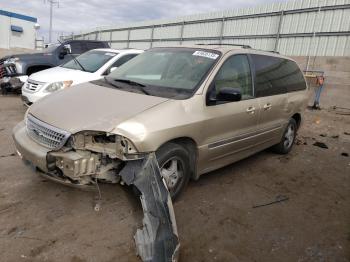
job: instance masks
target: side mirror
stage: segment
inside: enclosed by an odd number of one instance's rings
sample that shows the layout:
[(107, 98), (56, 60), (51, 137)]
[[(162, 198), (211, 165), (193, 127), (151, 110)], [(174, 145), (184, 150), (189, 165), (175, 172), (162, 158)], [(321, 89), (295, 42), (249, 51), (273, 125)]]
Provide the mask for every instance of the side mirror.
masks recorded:
[(226, 101), (230, 102), (239, 101), (241, 100), (242, 96), (241, 92), (239, 88), (226, 87), (222, 87), (216, 97), (216, 100), (219, 101)]
[(69, 44), (68, 45), (64, 45), (62, 49), (59, 54), (59, 58), (62, 59), (68, 54), (71, 53), (71, 48)]
[(110, 71), (110, 73), (117, 69), (119, 67), (111, 67), (109, 71)]

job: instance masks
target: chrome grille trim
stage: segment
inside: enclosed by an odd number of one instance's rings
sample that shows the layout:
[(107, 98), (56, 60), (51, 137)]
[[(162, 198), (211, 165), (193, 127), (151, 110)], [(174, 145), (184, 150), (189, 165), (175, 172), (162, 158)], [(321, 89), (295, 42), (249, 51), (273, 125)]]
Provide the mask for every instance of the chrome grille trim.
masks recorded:
[(55, 127), (48, 124), (36, 118), (31, 115), (28, 115), (26, 121), (26, 129), (28, 134), (33, 140), (42, 145), (48, 148), (57, 150), (63, 147), (66, 142), (71, 134), (68, 132)]
[(33, 93), (39, 91), (41, 88), (45, 83), (34, 81), (30, 79), (29, 78), (25, 84), (24, 88), (28, 91)]

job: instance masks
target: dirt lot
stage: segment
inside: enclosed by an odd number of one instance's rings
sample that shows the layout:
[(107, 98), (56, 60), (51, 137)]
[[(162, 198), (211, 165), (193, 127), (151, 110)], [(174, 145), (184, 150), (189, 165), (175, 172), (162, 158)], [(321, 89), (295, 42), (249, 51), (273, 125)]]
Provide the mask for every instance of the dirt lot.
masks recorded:
[[(280, 156), (267, 151), (258, 154), (245, 160), (201, 177), (199, 181), (190, 183), (186, 191), (174, 205), (181, 242), (181, 252), (180, 261), (329, 261), (350, 261), (350, 158), (340, 154), (350, 152), (350, 134), (350, 116), (339, 115), (326, 110), (306, 112), (304, 124), (299, 133), (299, 143), (288, 156)], [(101, 187), (103, 198), (101, 212), (96, 212), (93, 208), (96, 192), (85, 192), (49, 182), (39, 177), (14, 154), (15, 150), (11, 137), (11, 131), (14, 125), (22, 119), (25, 110), (18, 97), (8, 96), (0, 98), (0, 261), (139, 261), (135, 255), (133, 237), (136, 228), (141, 225), (142, 211), (139, 202), (130, 190), (118, 185), (105, 185)], [(287, 201), (254, 209), (253, 206), (274, 201), (278, 195), (289, 197)], [(313, 145), (316, 141), (323, 142), (330, 148), (324, 149)]]

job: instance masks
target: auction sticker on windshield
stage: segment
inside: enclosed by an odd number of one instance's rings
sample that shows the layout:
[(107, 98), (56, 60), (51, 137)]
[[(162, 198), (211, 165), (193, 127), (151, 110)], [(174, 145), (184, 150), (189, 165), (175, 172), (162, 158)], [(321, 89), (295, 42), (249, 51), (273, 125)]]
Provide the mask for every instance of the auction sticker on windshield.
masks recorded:
[(205, 57), (207, 58), (214, 59), (214, 60), (218, 58), (219, 55), (214, 53), (202, 51), (196, 51), (191, 55)]

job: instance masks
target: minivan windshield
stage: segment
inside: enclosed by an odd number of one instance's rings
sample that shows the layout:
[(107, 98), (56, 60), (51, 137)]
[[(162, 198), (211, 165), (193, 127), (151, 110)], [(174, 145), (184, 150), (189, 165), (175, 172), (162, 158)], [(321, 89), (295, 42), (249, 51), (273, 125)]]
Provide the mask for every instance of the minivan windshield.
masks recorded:
[(91, 73), (95, 72), (100, 69), (103, 65), (115, 56), (119, 54), (118, 53), (99, 50), (92, 50), (87, 52), (86, 52), (76, 57), (76, 60), (78, 60), (78, 63), (73, 59), (66, 63), (61, 65), (61, 67), (71, 69), (80, 70), (84, 70)]
[(190, 97), (196, 90), (204, 79), (207, 74), (213, 66), (218, 60), (221, 53), (217, 51), (191, 48), (154, 48), (139, 55), (108, 75), (105, 79), (111, 84), (121, 88), (131, 88), (138, 89), (142, 88), (143, 93), (150, 95), (182, 99)]

